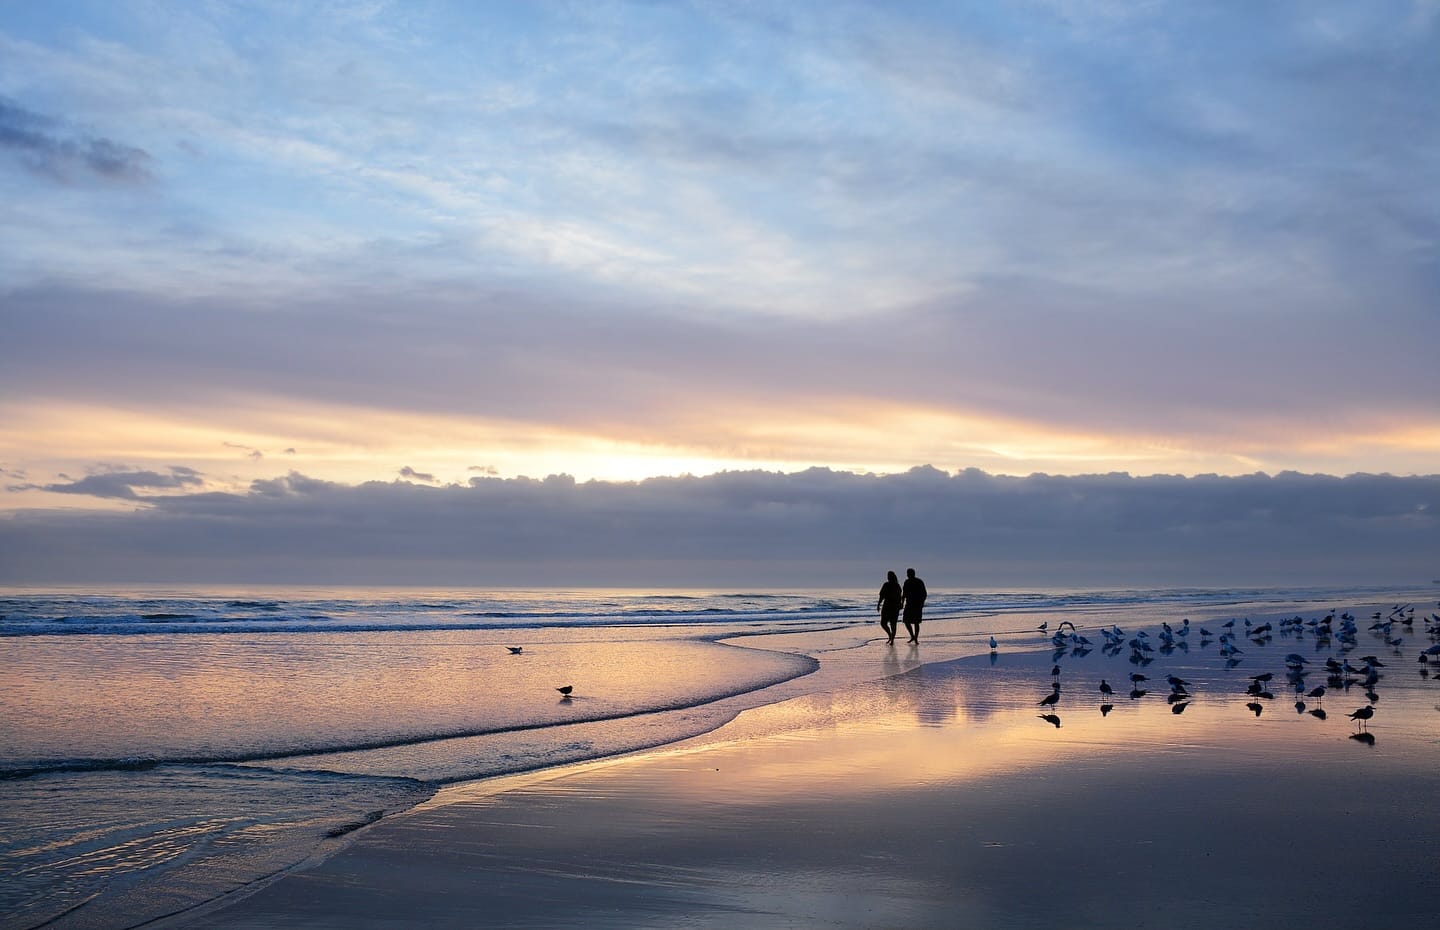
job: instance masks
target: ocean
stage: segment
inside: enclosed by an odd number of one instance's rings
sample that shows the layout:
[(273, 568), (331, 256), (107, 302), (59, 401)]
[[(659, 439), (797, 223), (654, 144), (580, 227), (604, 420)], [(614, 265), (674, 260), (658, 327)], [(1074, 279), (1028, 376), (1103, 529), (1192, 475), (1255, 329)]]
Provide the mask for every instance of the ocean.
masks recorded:
[(1363, 609), (1405, 600), (1433, 608), (1437, 589), (1198, 589), (931, 593), (926, 620), (946, 620), (944, 637), (926, 640), (903, 661), (874, 662), (875, 591), (498, 591), (259, 588), (0, 590), (0, 791), (0, 927), (129, 927), (194, 907), (338, 847), (353, 830), (421, 803), (444, 785), (562, 765), (665, 745), (711, 732), (747, 708), (981, 652), (989, 636), (1034, 635), (1037, 620), (1070, 620), (1082, 629), (1115, 622), (1203, 621)]

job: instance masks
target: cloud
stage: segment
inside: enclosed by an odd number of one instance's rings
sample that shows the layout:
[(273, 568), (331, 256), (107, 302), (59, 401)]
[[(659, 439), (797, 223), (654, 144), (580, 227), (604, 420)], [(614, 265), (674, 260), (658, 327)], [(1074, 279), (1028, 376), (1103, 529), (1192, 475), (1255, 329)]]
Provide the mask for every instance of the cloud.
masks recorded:
[(60, 181), (99, 180), (108, 182), (132, 184), (149, 182), (153, 177), (150, 170), (151, 156), (145, 150), (127, 145), (68, 126), (60, 120), (22, 108), (13, 101), (0, 97), (0, 150), (7, 151), (32, 173)]
[[(124, 514), (23, 511), (0, 523), (0, 547), (21, 557), (0, 572), (0, 580), (368, 581), (374, 583), (866, 586), (888, 568), (914, 564), (931, 583), (950, 589), (1001, 584), (1052, 585), (1425, 583), (1440, 556), (1440, 477), (1344, 476), (1297, 474), (1138, 478), (1125, 474), (1004, 478), (973, 469), (952, 474), (919, 467), (903, 475), (877, 476), (816, 469), (793, 473), (731, 472), (705, 477), (656, 478), (634, 483), (579, 482), (560, 474), (541, 479), (474, 477), (467, 486), (428, 487), (405, 482), (346, 485), (296, 474), (255, 482), (246, 494), (194, 493), (151, 497), (150, 506)], [(110, 476), (125, 488), (167, 476)]]
[(101, 472), (78, 479), (69, 479), (65, 482), (42, 485), (24, 485), (14, 489), (19, 490), (37, 489), (56, 493), (92, 496), (102, 498), (132, 500), (154, 500), (136, 493), (136, 489), (180, 489), (204, 484), (203, 476), (193, 469), (181, 466), (172, 466), (167, 474), (150, 471), (130, 471), (118, 470)]
[(437, 480), (434, 475), (430, 473), (419, 472), (409, 466), (405, 466), (398, 472), (402, 477), (428, 483), (433, 483)]
[(245, 451), (246, 457), (256, 461), (263, 459), (264, 455), (263, 451), (243, 444), (226, 441), (221, 444), (225, 447)]
[[(1426, 371), (1440, 335), (1440, 316), (1422, 311), (1422, 294), (1398, 292), (1376, 305), (1331, 293), (1329, 308), (1268, 294), (1191, 291), (1146, 296), (994, 277), (962, 296), (876, 320), (772, 321), (761, 328), (704, 315), (685, 317), (538, 290), (461, 295), (386, 288), (275, 307), (231, 299), (170, 300), (139, 294), (52, 288), (0, 295), (9, 322), (0, 357), (0, 395), (73, 406), (115, 405), (179, 412), (241, 432), (246, 410), (294, 408), (333, 421), (341, 412), (392, 411), (483, 426), (494, 423), (735, 458), (884, 469), (921, 462), (1005, 470), (997, 453), (1024, 431), (1036, 452), (1012, 455), (1015, 470), (1073, 471), (1047, 437), (1094, 437), (1135, 450), (1173, 450), (1171, 470), (1228, 472), (1293, 468), (1344, 472), (1377, 467), (1414, 472), (1435, 455), (1436, 409), (1423, 378), (1336, 376), (1337, 371)], [(1408, 431), (1416, 446), (1375, 455), (1383, 436)], [(1154, 468), (1116, 456), (1103, 467)]]

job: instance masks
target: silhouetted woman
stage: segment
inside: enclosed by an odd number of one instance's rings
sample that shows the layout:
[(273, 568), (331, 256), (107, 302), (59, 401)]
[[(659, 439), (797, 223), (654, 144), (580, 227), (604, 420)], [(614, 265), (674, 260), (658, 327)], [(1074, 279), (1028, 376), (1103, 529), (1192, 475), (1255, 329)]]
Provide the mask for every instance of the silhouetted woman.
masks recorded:
[(887, 642), (894, 644), (902, 602), (902, 588), (894, 571), (888, 571), (887, 580), (880, 590), (876, 609), (881, 613), (880, 625), (887, 635)]

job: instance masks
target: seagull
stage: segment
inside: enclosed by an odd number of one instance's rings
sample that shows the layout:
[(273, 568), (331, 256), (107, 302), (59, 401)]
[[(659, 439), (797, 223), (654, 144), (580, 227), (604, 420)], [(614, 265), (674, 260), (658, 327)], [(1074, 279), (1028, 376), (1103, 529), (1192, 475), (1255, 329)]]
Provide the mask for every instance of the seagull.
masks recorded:
[(1108, 700), (1113, 694), (1113, 689), (1104, 678), (1102, 679), (1099, 686), (1099, 689), (1104, 698)]
[(516, 646), (511, 647), (506, 647), (510, 655), (518, 655), (522, 653), (524, 647)]
[(1043, 633), (1048, 630), (1048, 621), (1044, 621), (1039, 625), (1038, 630)]
[(1060, 692), (1056, 690), (1039, 701), (1037, 705), (1044, 706), (1053, 706), (1059, 701)]
[(998, 643), (995, 637), (992, 635), (989, 640), (989, 647), (992, 652), (998, 649)]
[(1182, 689), (1190, 683), (1172, 674), (1167, 676), (1167, 681), (1173, 689)]
[(1367, 705), (1360, 708), (1348, 715), (1351, 719), (1355, 720), (1360, 727), (1364, 728), (1366, 724), (1365, 722), (1372, 718), (1374, 714), (1374, 706)]
[(573, 691), (573, 685), (567, 685), (556, 688), (558, 692), (567, 697), (571, 695)]

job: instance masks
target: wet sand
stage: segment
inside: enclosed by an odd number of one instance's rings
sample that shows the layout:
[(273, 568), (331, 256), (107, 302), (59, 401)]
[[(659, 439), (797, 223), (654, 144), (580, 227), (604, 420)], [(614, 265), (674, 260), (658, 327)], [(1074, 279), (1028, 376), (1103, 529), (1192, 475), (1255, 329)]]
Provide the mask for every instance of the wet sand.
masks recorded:
[[(1178, 654), (1144, 669), (1161, 686), (1132, 701), (1125, 694), (1136, 665), (1098, 653), (1062, 656), (1060, 726), (1040, 718), (1055, 656), (1037, 636), (1008, 639), (997, 656), (976, 655), (747, 711), (714, 734), (635, 756), (445, 789), (433, 802), (364, 830), (337, 855), (274, 880), (256, 893), (164, 925), (200, 927), (956, 927), (1395, 927), (1427, 924), (1440, 894), (1440, 683), (1416, 667), (1413, 647), (1385, 667), (1369, 743), (1351, 738), (1361, 728), (1346, 715), (1368, 701), (1352, 688), (1295, 709), (1293, 693), (1258, 699), (1243, 693), (1250, 676), (1281, 665), (1293, 642), (1250, 647), (1245, 663), (1230, 669), (1210, 650)], [(1165, 699), (1167, 669), (1191, 681), (1193, 696), (1178, 715)], [(872, 642), (874, 660), (905, 667), (907, 654)], [(1120, 692), (1104, 714), (1097, 682), (1104, 676)]]

